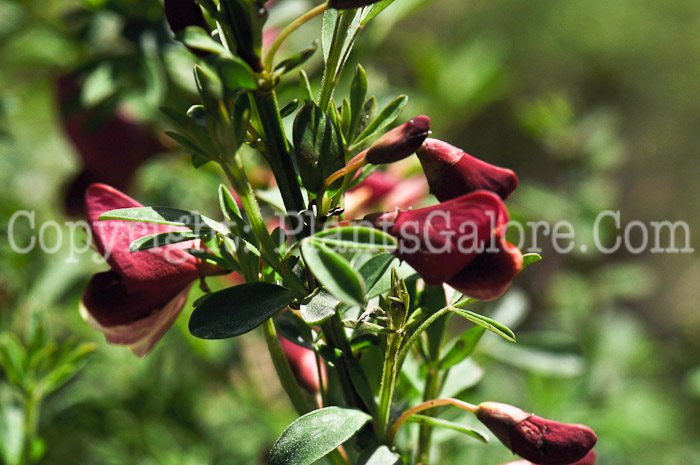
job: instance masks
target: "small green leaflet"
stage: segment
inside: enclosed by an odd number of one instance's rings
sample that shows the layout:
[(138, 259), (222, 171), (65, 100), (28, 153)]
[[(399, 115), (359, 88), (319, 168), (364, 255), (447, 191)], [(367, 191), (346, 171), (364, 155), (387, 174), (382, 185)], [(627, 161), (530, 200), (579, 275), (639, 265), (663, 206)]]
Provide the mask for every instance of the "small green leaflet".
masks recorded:
[(361, 277), (350, 265), (346, 259), (319, 241), (311, 237), (302, 241), (301, 246), (302, 255), (307, 265), (319, 282), (325, 286), (327, 290), (342, 302), (351, 305), (364, 306), (365, 284)]
[(328, 407), (307, 413), (290, 424), (272, 447), (268, 460), (268, 465), (311, 465), (329, 453), (348, 440), (367, 423), (371, 420), (371, 416), (358, 410), (335, 407)]
[(212, 219), (194, 212), (187, 211), (168, 207), (136, 207), (132, 208), (127, 208), (111, 210), (100, 215), (99, 220), (116, 220), (137, 221), (168, 225), (186, 227), (201, 232), (205, 228), (210, 229), (225, 235), (228, 234), (227, 228), (222, 224)]
[(451, 311), (467, 319), (473, 323), (478, 325), (499, 335), (512, 342), (515, 342), (515, 335), (509, 328), (494, 320), (482, 315), (466, 310), (453, 307), (450, 307)]
[(540, 255), (536, 253), (528, 253), (523, 255), (523, 259), (522, 266), (520, 271), (524, 270), (525, 268), (534, 263), (542, 259), (541, 255)]

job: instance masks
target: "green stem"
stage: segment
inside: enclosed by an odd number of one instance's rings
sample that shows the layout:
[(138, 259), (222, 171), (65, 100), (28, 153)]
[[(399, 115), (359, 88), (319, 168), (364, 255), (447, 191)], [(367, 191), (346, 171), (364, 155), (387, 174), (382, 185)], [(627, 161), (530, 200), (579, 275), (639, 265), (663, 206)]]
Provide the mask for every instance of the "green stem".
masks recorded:
[(29, 465), (31, 462), (31, 446), (38, 429), (38, 421), (41, 398), (36, 394), (32, 392), (28, 392), (26, 396), (24, 408), (24, 427), (23, 432), (24, 446), (21, 458), (20, 465)]
[[(432, 426), (421, 423), (419, 431), (419, 437), (417, 453), (418, 461), (422, 462), (429, 463), (432, 431)], [(426, 402), (437, 397), (439, 393), (439, 374), (434, 366), (429, 366), (427, 373), (423, 399)]]
[(387, 429), (390, 421), (390, 414), (393, 396), (395, 388), (397, 372), (397, 367), (396, 358), (403, 336), (401, 333), (393, 333), (388, 335), (387, 342), (387, 349), (384, 361), (383, 371), (379, 395), (377, 421), (377, 432), (383, 439), (388, 433)]
[(279, 113), (279, 108), (274, 90), (267, 92), (257, 92), (253, 94), (253, 99), (259, 115), (263, 129), (268, 152), (266, 157), (276, 180), (286, 208), (288, 212), (297, 214), (306, 208), (292, 161), (290, 150)]
[(299, 298), (305, 297), (308, 293), (304, 283), (282, 263), (279, 255), (276, 251), (276, 246), (269, 233), (263, 219), (251, 185), (246, 177), (242, 163), (237, 153), (234, 153), (233, 160), (236, 166), (232, 168), (229, 161), (224, 160), (220, 160), (220, 165), (228, 179), (240, 197), (255, 236), (260, 240), (262, 251), (272, 262), (275, 269), (284, 279), (286, 284), (295, 294)]
[(419, 336), (434, 322), (439, 318), (451, 311), (451, 307), (447, 306), (434, 313), (429, 317), (414, 331), (406, 342), (402, 345), (397, 358), (398, 367), (400, 368), (412, 345)]
[(341, 324), (339, 315), (336, 313), (333, 317), (322, 325), (323, 331), (327, 342), (331, 347), (339, 349), (342, 353), (342, 357), (336, 362), (336, 368), (346, 402), (352, 407), (356, 407), (371, 414), (376, 413), (376, 405), (367, 380), (363, 370), (354, 356), (351, 348)]
[(265, 68), (269, 71), (271, 71), (275, 55), (281, 45), (291, 33), (313, 18), (321, 14), (328, 9), (328, 3), (326, 2), (311, 9), (293, 21), (282, 30), (271, 45), (265, 59)]
[(276, 332), (272, 319), (270, 318), (264, 322), (262, 326), (267, 346), (278, 376), (282, 385), (295, 408), (300, 416), (315, 409), (302, 391), (293, 373), (285, 356)]

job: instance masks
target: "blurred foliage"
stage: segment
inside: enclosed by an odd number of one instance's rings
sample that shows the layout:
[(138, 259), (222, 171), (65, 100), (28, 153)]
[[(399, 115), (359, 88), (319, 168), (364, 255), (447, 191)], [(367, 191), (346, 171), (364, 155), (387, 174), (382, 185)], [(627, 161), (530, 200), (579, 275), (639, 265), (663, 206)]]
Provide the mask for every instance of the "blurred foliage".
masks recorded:
[[(432, 118), (434, 135), (490, 162), (515, 169), (522, 183), (510, 202), (512, 218), (522, 221), (571, 221), (576, 231), (576, 248), (568, 255), (555, 254), (549, 237), (537, 236), (544, 258), (520, 277), (503, 302), (482, 309), (517, 331), (518, 345), (507, 345), (488, 334), (470, 362), (454, 366), (445, 389), (469, 399), (506, 401), (548, 417), (589, 424), (599, 435), (600, 464), (700, 464), (700, 366), (699, 257), (695, 254), (595, 253), (592, 225), (602, 209), (621, 210), (622, 225), (632, 220), (687, 220), (693, 244), (698, 244), (700, 221), (696, 206), (700, 115), (700, 12), (695, 1), (623, 0), (573, 0), (568, 2), (420, 0), (398, 0), (361, 37), (351, 60), (362, 62), (370, 75), (370, 88), (381, 100), (403, 92), (411, 97), (406, 115), (424, 113)], [(80, 234), (73, 235), (62, 210), (65, 182), (80, 169), (80, 160), (62, 130), (54, 82), (59, 76), (77, 75), (83, 83), (82, 106), (127, 110), (133, 118), (161, 132), (166, 127), (156, 111), (161, 104), (183, 109), (193, 102), (192, 55), (169, 39), (158, 0), (0, 1), (0, 342), (29, 358), (42, 351), (31, 336), (38, 315), (47, 321), (42, 346), (48, 355), (45, 370), (31, 374), (36, 382), (68, 362), (57, 355), (89, 340), (99, 347), (84, 370), (51, 396), (42, 396), (37, 442), (29, 446), (39, 463), (125, 464), (262, 463), (268, 447), (294, 415), (277, 382), (258, 334), (216, 343), (198, 341), (186, 334), (186, 314), (146, 360), (136, 360), (127, 349), (110, 347), (78, 317), (77, 304), (88, 277), (97, 268), (91, 253), (72, 257), (69, 247), (83, 244)], [(187, 155), (171, 150), (146, 161), (129, 191), (143, 202), (214, 211), (218, 175), (205, 165), (194, 177)], [(501, 463), (512, 459), (503, 448), (435, 432), (442, 454), (435, 463)], [(4, 355), (0, 380), (0, 431), (15, 431), (24, 421), (22, 410), (29, 392)], [(8, 239), (9, 218), (19, 209), (36, 210), (34, 229), (22, 218), (12, 232), (16, 244), (27, 245), (47, 220), (61, 225), (43, 232), (47, 244), (61, 244), (53, 254), (14, 252)], [(304, 0), (278, 0), (269, 25), (280, 24), (312, 5)], [(319, 29), (315, 21), (290, 38), (289, 51), (308, 45)], [(5, 461), (24, 446), (15, 434), (1, 434), (0, 451)], [(603, 242), (608, 244), (621, 232), (605, 221)], [(282, 104), (297, 96), (295, 81), (280, 98)], [(452, 336), (466, 328), (453, 319)], [(318, 69), (311, 86), (318, 91)]]

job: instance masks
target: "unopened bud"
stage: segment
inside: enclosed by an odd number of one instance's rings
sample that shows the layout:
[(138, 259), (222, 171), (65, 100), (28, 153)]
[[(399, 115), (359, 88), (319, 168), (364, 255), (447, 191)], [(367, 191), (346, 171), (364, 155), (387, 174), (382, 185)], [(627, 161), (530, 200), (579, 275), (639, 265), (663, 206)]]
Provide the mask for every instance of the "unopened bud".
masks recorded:
[(207, 29), (207, 25), (199, 5), (193, 0), (164, 0), (164, 7), (166, 19), (171, 30), (176, 34), (190, 26), (198, 26)]
[(405, 123), (389, 131), (376, 141), (368, 150), (365, 158), (368, 163), (376, 165), (381, 164), (392, 163), (403, 159), (416, 152), (430, 133), (430, 118), (424, 115), (419, 115)]
[(520, 456), (538, 465), (570, 465), (584, 458), (594, 446), (597, 440), (595, 433), (588, 426), (577, 424), (565, 424), (539, 417), (510, 405), (494, 402), (486, 402), (479, 405), (477, 416), (479, 420), (493, 432), (504, 445)]
[(488, 190), (494, 192), (504, 200), (512, 194), (518, 184), (518, 179), (512, 170), (492, 165), (469, 155), (460, 149), (440, 140), (429, 138), (422, 145), (417, 154), (422, 165), (432, 193), (441, 201), (446, 201), (477, 190)]

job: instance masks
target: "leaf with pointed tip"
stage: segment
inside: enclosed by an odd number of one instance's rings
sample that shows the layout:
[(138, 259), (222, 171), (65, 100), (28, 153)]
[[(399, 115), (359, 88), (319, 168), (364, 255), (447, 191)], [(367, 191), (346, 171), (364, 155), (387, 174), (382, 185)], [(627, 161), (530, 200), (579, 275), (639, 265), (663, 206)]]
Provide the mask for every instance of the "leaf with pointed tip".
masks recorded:
[(194, 212), (167, 207), (159, 207), (136, 207), (111, 210), (100, 215), (99, 220), (118, 220), (137, 221), (177, 226), (187, 227), (197, 232), (206, 229), (210, 229), (225, 235), (228, 233), (227, 228), (222, 224), (212, 219)]
[(363, 67), (359, 63), (351, 84), (350, 95), (350, 111), (351, 117), (350, 126), (347, 134), (348, 142), (352, 142), (355, 138), (362, 113), (368, 86), (367, 75)]
[(294, 99), (288, 103), (281, 108), (280, 111), (280, 115), (283, 119), (284, 118), (292, 114), (297, 108), (299, 104), (299, 99)]
[(354, 146), (359, 146), (378, 135), (398, 118), (408, 101), (408, 97), (405, 95), (400, 95), (388, 104), (371, 123), (370, 122), (358, 136)]
[(455, 313), (465, 318), (473, 323), (483, 327), (488, 330), (493, 332), (510, 341), (515, 343), (515, 335), (509, 328), (494, 320), (485, 316), (463, 309), (451, 307), (451, 310)]
[(135, 240), (130, 244), (129, 249), (131, 253), (161, 247), (172, 244), (195, 239), (199, 237), (205, 237), (213, 234), (213, 231), (208, 230), (208, 234), (203, 234), (200, 230), (200, 234), (196, 234), (191, 231), (173, 231), (149, 235), (141, 237)]
[(310, 59), (318, 48), (318, 43), (315, 39), (311, 45), (311, 46), (296, 54), (280, 62), (274, 69), (275, 74), (282, 76), (303, 64)]
[(294, 297), (291, 291), (278, 285), (262, 282), (253, 282), (236, 286), (206, 295), (195, 303), (195, 308), (190, 318), (189, 329), (194, 336), (204, 339), (221, 339), (233, 337), (249, 332), (286, 307), (293, 301)]
[(447, 352), (442, 358), (439, 363), (439, 369), (446, 370), (458, 364), (472, 354), (481, 338), (487, 329), (481, 326), (475, 326), (462, 334), (447, 351)]
[(307, 74), (304, 70), (300, 70), (299, 75), (300, 80), (299, 84), (300, 88), (300, 93), (301, 97), (304, 102), (313, 102), (313, 94)]
[(364, 305), (365, 285), (361, 277), (349, 264), (345, 259), (322, 243), (311, 238), (307, 238), (301, 242), (301, 251), (305, 262), (313, 274), (326, 289), (343, 303), (360, 306)]
[(392, 254), (384, 252), (374, 256), (361, 265), (359, 269), (359, 272), (365, 282), (368, 292), (371, 291), (374, 286), (388, 269), (390, 265), (395, 259), (395, 258)]
[(322, 27), (322, 33), (321, 40), (324, 63), (328, 62), (328, 59), (335, 29), (338, 12), (333, 9), (329, 9), (324, 12)]
[(359, 410), (336, 407), (327, 407), (306, 414), (296, 420), (288, 426), (271, 449), (267, 465), (310, 465), (334, 450), (349, 439), (367, 423), (372, 419), (369, 415)]
[(202, 27), (196, 26), (189, 26), (176, 34), (176, 38), (190, 48), (213, 53), (218, 55), (227, 54), (226, 49), (219, 43), (214, 40)]
[(392, 251), (399, 245), (394, 237), (376, 229), (363, 226), (343, 226), (345, 227), (333, 228), (322, 231), (314, 235), (314, 239), (322, 242), (328, 246), (333, 246), (336, 250), (345, 251), (356, 252), (360, 250), (375, 250)]

